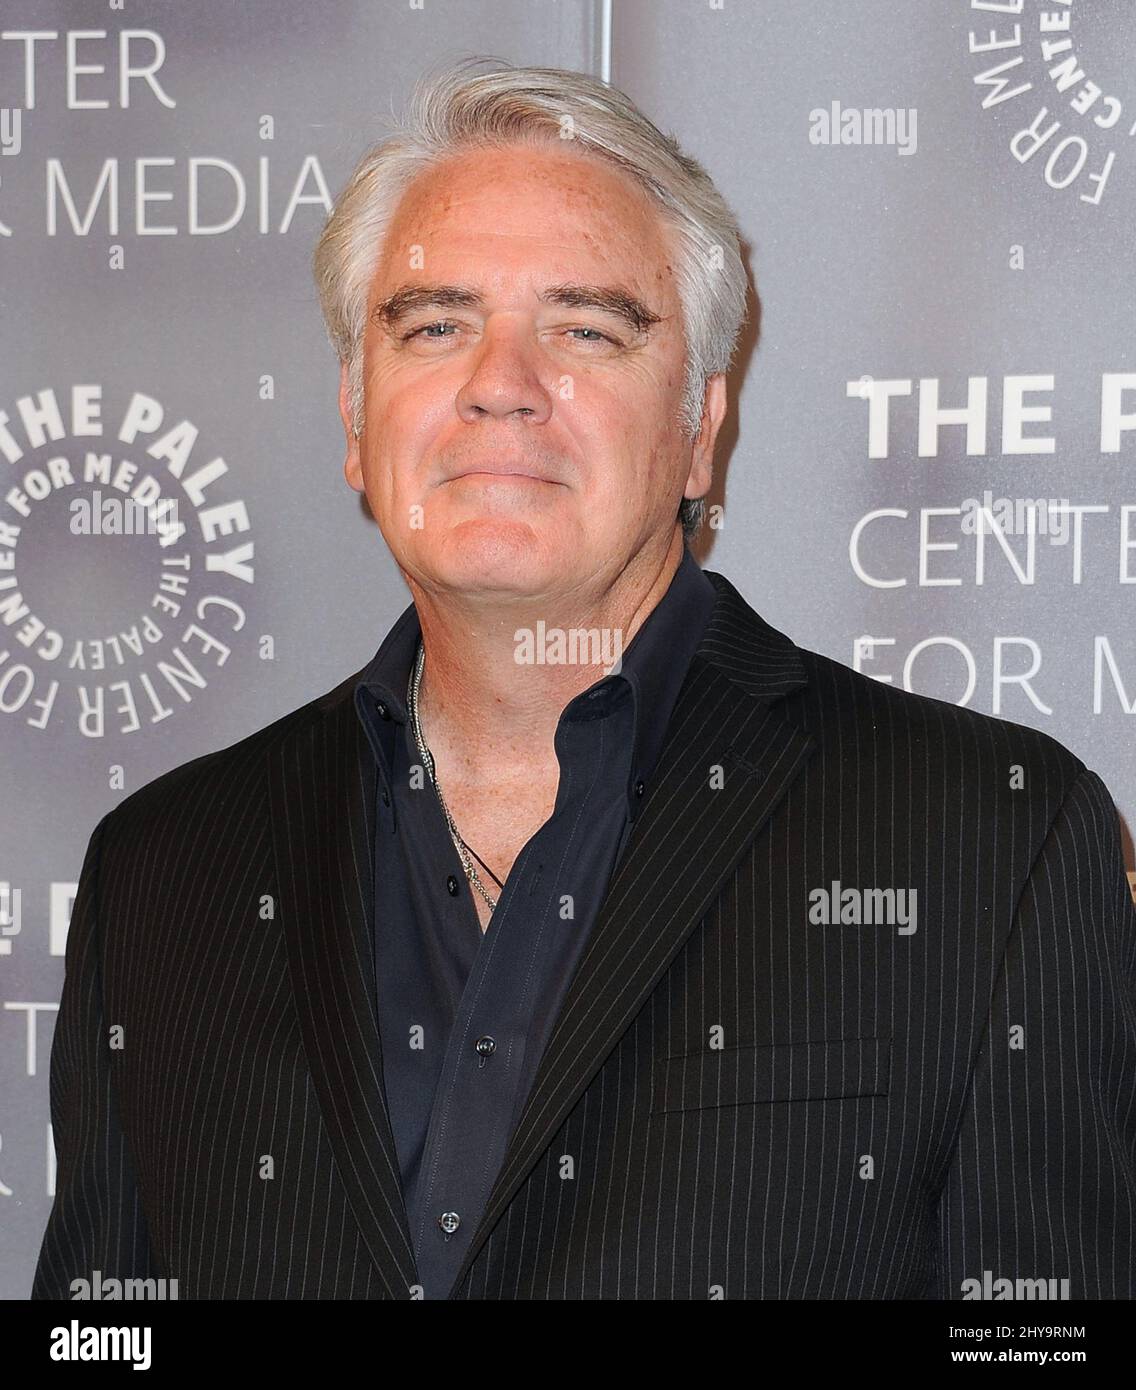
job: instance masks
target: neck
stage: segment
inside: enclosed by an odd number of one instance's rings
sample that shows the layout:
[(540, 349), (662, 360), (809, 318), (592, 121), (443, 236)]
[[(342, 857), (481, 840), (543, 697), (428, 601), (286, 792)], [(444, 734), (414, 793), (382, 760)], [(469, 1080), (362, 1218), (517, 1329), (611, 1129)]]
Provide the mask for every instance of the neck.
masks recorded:
[(424, 588), (404, 572), (418, 612), (426, 655), (419, 695), (419, 719), (443, 785), (500, 785), (511, 781), (531, 788), (559, 777), (554, 738), (563, 706), (604, 676), (604, 664), (517, 663), (515, 632), (520, 627), (536, 632), (538, 620), (548, 629), (596, 629), (620, 634), (616, 655), (627, 646), (666, 591), (685, 553), (681, 529), (678, 525), (664, 550), (641, 553), (600, 593), (578, 590), (517, 602)]

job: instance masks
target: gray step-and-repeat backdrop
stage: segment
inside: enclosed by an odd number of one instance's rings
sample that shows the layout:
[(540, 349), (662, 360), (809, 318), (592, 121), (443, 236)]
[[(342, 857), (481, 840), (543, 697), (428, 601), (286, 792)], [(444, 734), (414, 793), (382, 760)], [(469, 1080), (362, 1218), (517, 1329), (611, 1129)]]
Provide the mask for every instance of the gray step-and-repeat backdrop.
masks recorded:
[[(699, 560), (729, 576), (774, 626), (873, 677), (1042, 728), (1067, 744), (1108, 782), (1127, 827), (1136, 826), (1136, 277), (1136, 12), (1130, 0), (324, 0), (3, 0), (0, 4), (0, 506), (0, 1296), (26, 1298), (54, 1186), (47, 1069), (74, 886), (90, 830), (117, 801), (174, 765), (230, 743), (335, 684), (371, 656), (409, 595), (359, 497), (343, 481), (336, 364), (323, 334), (308, 259), (334, 194), (424, 69), (470, 53), (607, 74), (710, 169), (741, 218), (763, 314), (741, 353)], [(177, 523), (162, 536), (101, 534), (102, 500), (177, 501)]]

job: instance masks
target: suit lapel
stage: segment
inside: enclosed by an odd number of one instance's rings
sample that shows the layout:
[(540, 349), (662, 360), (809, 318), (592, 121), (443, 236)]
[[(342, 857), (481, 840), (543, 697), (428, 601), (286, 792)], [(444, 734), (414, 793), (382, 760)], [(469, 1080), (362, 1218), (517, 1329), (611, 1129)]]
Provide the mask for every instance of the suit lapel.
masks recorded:
[(355, 675), (317, 704), (317, 717), (291, 727), (269, 757), (270, 817), (281, 901), (278, 906), (307, 1059), (337, 1165), (369, 1253), (392, 1298), (405, 1299), (418, 1279), (405, 1213), (396, 1152), (383, 1090), (381, 1049), (374, 984), (373, 919), (373, 799), (377, 772), (351, 699)]
[(688, 937), (711, 907), (732, 869), (807, 762), (815, 740), (792, 725), (777, 706), (784, 694), (807, 683), (799, 653), (790, 640), (764, 623), (726, 578), (706, 570), (718, 592), (714, 609), (675, 705), (655, 780), (606, 894), (551, 1035), (484, 1212), (450, 1295), (456, 1297), (469, 1268), (523, 1181), (647, 999)]

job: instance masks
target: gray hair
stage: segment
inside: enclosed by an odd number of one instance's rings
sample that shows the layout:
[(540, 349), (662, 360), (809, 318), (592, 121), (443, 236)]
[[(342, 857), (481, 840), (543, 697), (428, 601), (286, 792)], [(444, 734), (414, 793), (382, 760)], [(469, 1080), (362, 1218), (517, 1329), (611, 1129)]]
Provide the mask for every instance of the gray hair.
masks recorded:
[[(496, 58), (471, 57), (418, 82), (406, 116), (393, 134), (364, 153), (338, 199), (315, 248), (313, 268), (328, 335), (348, 373), (351, 414), (356, 433), (362, 430), (364, 397), (362, 364), (368, 291), (380, 247), (401, 197), (415, 178), (462, 149), (571, 140), (634, 178), (652, 199), (674, 239), (676, 283), (682, 307), (686, 347), (686, 363), (678, 426), (692, 440), (700, 427), (707, 378), (729, 368), (746, 314), (747, 282), (737, 221), (700, 162), (683, 153), (674, 137), (662, 133), (623, 93), (587, 74), (551, 68), (516, 67)], [(697, 534), (705, 514), (704, 500), (683, 498), (678, 513), (687, 542)]]

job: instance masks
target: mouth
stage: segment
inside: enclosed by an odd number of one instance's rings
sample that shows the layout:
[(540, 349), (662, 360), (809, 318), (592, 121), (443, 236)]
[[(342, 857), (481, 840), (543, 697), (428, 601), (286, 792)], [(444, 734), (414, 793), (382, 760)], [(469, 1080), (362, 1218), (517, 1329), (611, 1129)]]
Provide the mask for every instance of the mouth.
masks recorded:
[(554, 485), (551, 480), (519, 471), (514, 471), (507, 468), (499, 469), (485, 469), (471, 470), (455, 476), (451, 481), (457, 481), (467, 479), (474, 479), (516, 482), (528, 482)]

